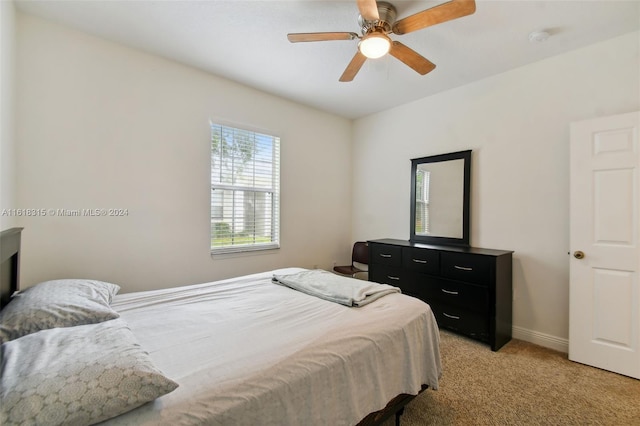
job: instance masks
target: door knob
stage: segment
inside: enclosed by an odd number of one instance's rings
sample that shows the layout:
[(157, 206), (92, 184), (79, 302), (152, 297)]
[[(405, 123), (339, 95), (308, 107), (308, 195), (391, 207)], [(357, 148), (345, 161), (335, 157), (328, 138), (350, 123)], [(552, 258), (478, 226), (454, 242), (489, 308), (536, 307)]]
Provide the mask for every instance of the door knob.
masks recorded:
[(580, 251), (575, 251), (574, 254), (573, 254), (576, 259), (583, 259), (585, 256), (584, 252)]

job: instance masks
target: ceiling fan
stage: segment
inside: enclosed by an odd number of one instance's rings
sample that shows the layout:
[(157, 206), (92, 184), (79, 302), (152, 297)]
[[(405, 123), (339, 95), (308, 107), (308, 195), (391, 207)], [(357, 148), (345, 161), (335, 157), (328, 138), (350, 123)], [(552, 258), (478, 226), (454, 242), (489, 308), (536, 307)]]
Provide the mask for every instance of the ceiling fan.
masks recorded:
[(388, 53), (396, 58), (423, 76), (433, 70), (435, 65), (412, 49), (401, 43), (390, 38), (388, 34), (402, 35), (444, 22), (472, 14), (476, 11), (475, 0), (452, 0), (402, 19), (396, 21), (396, 8), (388, 2), (371, 0), (357, 0), (357, 4), (360, 14), (357, 20), (363, 36), (353, 32), (288, 33), (287, 37), (291, 43), (359, 39), (358, 50), (339, 80), (343, 82), (352, 81), (366, 60), (382, 57)]

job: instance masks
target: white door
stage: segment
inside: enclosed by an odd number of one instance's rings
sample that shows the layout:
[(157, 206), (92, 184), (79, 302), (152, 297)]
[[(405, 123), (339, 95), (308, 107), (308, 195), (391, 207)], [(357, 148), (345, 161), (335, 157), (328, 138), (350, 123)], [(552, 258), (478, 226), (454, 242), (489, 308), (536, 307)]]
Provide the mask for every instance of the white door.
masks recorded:
[(571, 123), (570, 163), (570, 292), (569, 359), (636, 378), (640, 378), (640, 292), (639, 275), (640, 251), (639, 208), (640, 186), (640, 157), (639, 134), (640, 112)]

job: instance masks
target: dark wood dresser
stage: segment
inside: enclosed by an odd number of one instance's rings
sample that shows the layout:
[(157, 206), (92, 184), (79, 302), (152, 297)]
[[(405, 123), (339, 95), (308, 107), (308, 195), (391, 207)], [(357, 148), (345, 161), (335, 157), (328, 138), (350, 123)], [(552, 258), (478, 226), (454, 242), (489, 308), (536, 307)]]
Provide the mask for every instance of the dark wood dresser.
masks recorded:
[(423, 300), (430, 305), (436, 317), (439, 327), (450, 330), (489, 344), (492, 350), (496, 351), (511, 339), (512, 327), (512, 251), (498, 250), (458, 246), (429, 245), (394, 239), (369, 240), (369, 280), (401, 287), (403, 293)]

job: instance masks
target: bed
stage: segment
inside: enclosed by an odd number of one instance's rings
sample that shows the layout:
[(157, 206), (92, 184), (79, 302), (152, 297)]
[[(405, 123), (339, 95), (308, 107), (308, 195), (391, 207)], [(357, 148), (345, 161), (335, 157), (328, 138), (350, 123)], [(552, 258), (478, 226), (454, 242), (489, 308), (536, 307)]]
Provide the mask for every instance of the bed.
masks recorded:
[[(103, 412), (98, 417), (108, 425), (197, 425), (376, 425), (395, 415), (397, 425), (404, 406), (426, 388), (437, 389), (441, 371), (438, 328), (429, 306), (420, 300), (393, 292), (361, 307), (349, 307), (313, 296), (273, 282), (273, 276), (288, 276), (306, 272), (301, 268), (286, 268), (216, 282), (159, 290), (120, 294), (110, 286), (105, 316), (96, 323), (42, 330), (2, 343), (3, 358), (22, 353), (16, 348), (24, 341), (40, 338), (40, 345), (53, 343), (60, 347), (59, 335), (77, 342), (82, 332), (103, 344), (110, 339), (101, 337), (107, 327), (115, 328), (133, 342), (128, 348), (150, 365), (143, 372), (153, 384), (165, 387), (161, 396), (150, 395), (147, 402), (133, 401), (134, 408), (110, 418)], [(19, 229), (2, 232), (2, 297), (18, 288)], [(3, 375), (14, 365), (3, 359)], [(66, 376), (67, 383), (77, 384), (76, 376)], [(113, 395), (121, 398), (128, 393), (119, 389)], [(8, 392), (3, 387), (3, 398), (9, 402)], [(16, 379), (23, 388), (25, 381)]]

